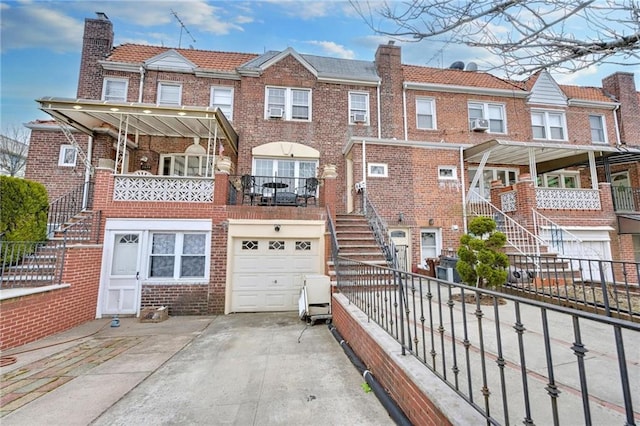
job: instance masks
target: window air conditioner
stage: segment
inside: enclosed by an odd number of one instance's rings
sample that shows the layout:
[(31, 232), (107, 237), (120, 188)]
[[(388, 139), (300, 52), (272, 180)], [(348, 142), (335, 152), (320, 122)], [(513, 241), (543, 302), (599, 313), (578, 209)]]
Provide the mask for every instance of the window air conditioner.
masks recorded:
[(366, 122), (366, 119), (367, 117), (365, 113), (354, 113), (352, 116), (353, 122), (358, 123), (362, 123)]
[(269, 117), (272, 118), (281, 118), (283, 115), (283, 108), (276, 107), (273, 107), (269, 108)]
[(477, 118), (472, 121), (472, 126), (471, 126), (473, 131), (485, 131), (489, 129), (489, 122), (487, 119), (483, 119)]

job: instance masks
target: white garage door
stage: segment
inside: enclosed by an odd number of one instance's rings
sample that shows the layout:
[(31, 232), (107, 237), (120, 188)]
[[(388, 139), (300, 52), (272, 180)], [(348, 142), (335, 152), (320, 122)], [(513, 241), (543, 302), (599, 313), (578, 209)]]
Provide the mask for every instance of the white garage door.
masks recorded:
[(319, 269), (322, 264), (318, 259), (319, 253), (319, 239), (258, 239), (234, 238), (231, 312), (298, 311), (298, 300), (303, 282), (303, 275), (322, 273)]

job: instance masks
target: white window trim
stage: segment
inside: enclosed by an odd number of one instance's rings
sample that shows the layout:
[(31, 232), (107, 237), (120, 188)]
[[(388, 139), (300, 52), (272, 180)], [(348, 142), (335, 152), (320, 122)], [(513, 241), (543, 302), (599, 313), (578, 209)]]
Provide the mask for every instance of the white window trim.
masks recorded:
[[(536, 138), (533, 134), (532, 130), (532, 138), (535, 140), (558, 141), (568, 141), (568, 132), (566, 119), (566, 115), (565, 111), (559, 110), (552, 110), (532, 109), (530, 114), (543, 114), (545, 131), (547, 138)], [(549, 114), (561, 116), (562, 126), (564, 139), (555, 139), (551, 138), (551, 134), (549, 122)], [(530, 122), (531, 127), (533, 128), (533, 123)]]
[[(284, 111), (283, 117), (278, 119), (290, 121), (308, 122), (312, 121), (312, 90), (308, 88), (275, 86), (265, 86), (264, 105), (264, 119), (267, 120), (271, 119), (269, 112), (269, 89), (280, 89), (285, 90)], [(293, 106), (293, 90), (298, 91), (304, 91), (308, 93), (308, 119), (292, 118)]]
[(469, 115), (469, 106), (472, 104), (478, 105), (482, 105), (483, 114), (482, 118), (487, 120), (490, 123), (491, 118), (489, 116), (489, 106), (501, 107), (502, 115), (502, 119), (504, 131), (502, 132), (497, 132), (491, 131), (490, 124), (488, 130), (487, 128), (487, 133), (500, 134), (508, 134), (508, 127), (506, 109), (506, 105), (502, 103), (493, 102), (475, 101), (471, 100), (467, 102), (467, 112), (468, 116), (469, 128), (471, 130), (472, 123), (472, 119)]
[[(589, 114), (589, 121), (591, 117), (591, 116), (598, 117), (599, 117), (602, 125), (602, 128), (604, 139), (603, 141), (595, 141), (591, 136), (592, 143), (600, 145), (608, 144), (608, 137), (607, 132), (606, 119), (604, 115), (602, 114)], [(591, 133), (591, 126), (589, 122), (589, 127)]]
[(228, 120), (232, 121), (233, 117), (234, 101), (234, 87), (230, 86), (212, 85), (210, 91), (210, 106), (213, 107), (214, 105), (214, 93), (216, 89), (221, 90), (229, 90), (230, 92), (231, 103), (230, 104), (230, 115), (225, 114), (225, 116)]
[[(457, 180), (457, 167), (453, 166), (439, 166), (438, 169), (438, 180)], [(445, 170), (449, 170), (452, 171), (452, 176), (446, 177), (448, 176), (442, 176), (441, 172)]]
[[(72, 145), (68, 144), (64, 144), (60, 146), (58, 166), (63, 167), (75, 167), (77, 163), (77, 148)], [(73, 162), (65, 162), (66, 154), (68, 150), (74, 150)]]
[[(388, 165), (384, 163), (367, 163), (367, 173), (368, 177), (384, 177), (384, 178), (388, 177)], [(374, 172), (374, 168), (377, 168), (380, 167), (384, 170), (380, 173)]]
[[(549, 179), (553, 177), (558, 177), (559, 186), (551, 188), (574, 189), (580, 189), (581, 185), (580, 178), (580, 172), (578, 171), (560, 170), (558, 171), (546, 173), (542, 175), (541, 183), (543, 188), (550, 188), (548, 184)], [(576, 188), (565, 188), (565, 177), (574, 177), (576, 184)]]
[[(145, 281), (151, 283), (161, 282), (184, 283), (191, 283), (208, 282), (209, 278), (211, 251), (211, 235), (210, 231), (172, 230), (153, 230), (149, 232), (146, 257), (146, 270), (144, 276)], [(153, 234), (175, 234), (176, 236), (173, 258), (177, 260), (174, 265), (174, 275), (171, 277), (151, 277), (151, 260), (153, 255), (152, 251), (153, 247)], [(205, 236), (204, 254), (198, 256), (204, 257), (204, 275), (193, 277), (180, 277), (180, 259), (183, 255), (182, 251), (184, 246), (184, 234), (200, 234)]]
[[(177, 82), (162, 81), (158, 82), (157, 97), (157, 106), (182, 106), (182, 84)], [(179, 90), (178, 91), (178, 103), (161, 103), (162, 95), (162, 86), (177, 86)]]
[[(123, 78), (105, 77), (103, 81), (102, 93), (101, 98), (103, 100), (117, 102), (126, 102), (127, 98), (128, 89), (128, 85), (129, 79)], [(119, 82), (124, 83), (125, 87), (124, 88), (124, 98), (120, 99), (106, 99), (106, 94), (108, 82)]]
[[(415, 118), (416, 122), (416, 128), (422, 130), (437, 130), (437, 124), (436, 109), (435, 98), (423, 97), (417, 97), (415, 102), (416, 106), (416, 114)], [(418, 106), (419, 102), (427, 102), (431, 104), (432, 118), (432, 123), (433, 123), (432, 127), (420, 127), (418, 123), (419, 123), (418, 116), (419, 116), (418, 111)]]
[[(358, 91), (348, 91), (348, 123), (351, 125), (356, 125), (361, 124), (366, 125), (370, 125), (370, 97), (368, 92)], [(365, 112), (366, 118), (365, 122), (354, 122), (354, 115), (355, 115), (352, 111), (352, 95), (364, 95), (366, 98), (366, 110)]]

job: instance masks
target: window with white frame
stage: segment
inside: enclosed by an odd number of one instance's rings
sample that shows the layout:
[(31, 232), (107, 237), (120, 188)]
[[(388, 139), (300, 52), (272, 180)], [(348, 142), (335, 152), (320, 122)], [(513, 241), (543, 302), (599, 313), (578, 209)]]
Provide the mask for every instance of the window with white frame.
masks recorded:
[(600, 115), (590, 115), (589, 118), (592, 142), (597, 143), (607, 143), (606, 137), (605, 124), (604, 120), (604, 116)]
[[(511, 185), (517, 182), (518, 173), (519, 173), (518, 169), (499, 168), (487, 167), (483, 169), (482, 176), (480, 176), (475, 190), (483, 197), (490, 200), (491, 182), (498, 180), (505, 186)], [(478, 172), (476, 168), (469, 168), (468, 179), (470, 185)]]
[(552, 173), (546, 173), (541, 176), (538, 176), (538, 186), (550, 188), (558, 188), (573, 189), (580, 188), (580, 177), (578, 171), (573, 171), (562, 170)]
[(371, 177), (388, 177), (388, 165), (383, 163), (368, 163), (368, 176)]
[(567, 138), (565, 113), (558, 111), (532, 111), (531, 116), (532, 131), (534, 139), (557, 140), (566, 140)]
[(126, 98), (128, 85), (128, 79), (112, 78), (104, 78), (102, 100), (109, 101), (126, 102)]
[(59, 156), (59, 160), (58, 165), (62, 167), (75, 167), (77, 159), (77, 149), (72, 145), (66, 145), (61, 145)]
[(202, 177), (211, 176), (213, 172), (213, 156), (208, 157), (209, 161), (208, 168), (207, 165), (207, 155), (180, 153), (178, 154), (163, 154), (160, 159), (161, 169), (161, 174), (167, 176), (181, 176)]
[(265, 118), (281, 118), (287, 120), (292, 120), (311, 121), (311, 89), (304, 89), (280, 87), (266, 87)]
[[(279, 182), (287, 185), (286, 189), (282, 190), (294, 192), (296, 189), (305, 185), (307, 178), (317, 177), (318, 160), (312, 159), (292, 159), (284, 158), (254, 158), (253, 163), (253, 174), (255, 177), (255, 184), (259, 187), (263, 187), (264, 184), (273, 181), (276, 176)], [(272, 192), (270, 189), (263, 189), (263, 195)]]
[(202, 232), (156, 232), (151, 234), (151, 246), (149, 258), (149, 278), (191, 279), (206, 278), (208, 274), (207, 261), (207, 234)]
[(182, 86), (178, 83), (173, 83), (161, 82), (158, 84), (158, 88), (157, 101), (158, 105), (167, 106), (181, 106), (181, 96)]
[(438, 169), (438, 179), (441, 180), (457, 180), (457, 168), (454, 166), (439, 166)]
[(210, 102), (210, 106), (214, 108), (219, 108), (228, 120), (233, 120), (233, 94), (234, 92), (232, 87), (213, 86), (211, 87)]
[(488, 122), (488, 132), (493, 133), (506, 133), (505, 106), (502, 104), (488, 103), (470, 102), (468, 105), (468, 116), (470, 129), (473, 129), (478, 119), (486, 119)]
[(365, 92), (349, 92), (349, 124), (355, 124), (360, 123), (369, 124), (369, 94)]
[(423, 129), (432, 130), (436, 128), (435, 109), (435, 100), (431, 98), (416, 98), (416, 123), (418, 129)]

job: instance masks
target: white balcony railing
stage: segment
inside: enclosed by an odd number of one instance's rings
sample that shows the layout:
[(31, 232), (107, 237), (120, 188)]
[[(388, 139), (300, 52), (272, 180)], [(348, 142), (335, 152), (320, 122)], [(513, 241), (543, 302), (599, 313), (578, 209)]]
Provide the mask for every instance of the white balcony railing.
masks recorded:
[(541, 209), (556, 209), (560, 210), (564, 209), (581, 210), (601, 210), (600, 191), (591, 189), (572, 189), (550, 188), (535, 188), (536, 204), (536, 208)]
[(150, 201), (173, 202), (185, 202), (204, 203), (213, 201), (214, 180), (210, 178), (167, 176), (137, 175), (117, 175), (115, 177), (113, 197), (115, 201)]

